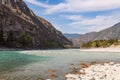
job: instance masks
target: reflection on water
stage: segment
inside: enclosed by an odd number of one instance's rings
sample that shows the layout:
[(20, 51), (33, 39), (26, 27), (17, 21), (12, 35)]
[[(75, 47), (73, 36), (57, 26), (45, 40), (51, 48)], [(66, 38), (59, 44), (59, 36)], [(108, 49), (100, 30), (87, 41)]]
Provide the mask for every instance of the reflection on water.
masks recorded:
[(27, 51), (0, 51), (0, 72), (5, 74), (0, 74), (6, 77), (4, 78), (7, 80), (37, 80), (38, 77), (50, 78), (52, 78), (48, 76), (49, 74), (48, 70), (53, 69), (58, 77), (51, 80), (64, 80), (64, 76), (67, 71), (68, 73), (69, 67), (70, 69), (70, 64), (75, 63), (85, 62), (98, 61), (113, 61), (120, 62), (120, 53), (111, 52), (82, 52), (78, 49), (66, 49), (62, 50), (45, 50)]

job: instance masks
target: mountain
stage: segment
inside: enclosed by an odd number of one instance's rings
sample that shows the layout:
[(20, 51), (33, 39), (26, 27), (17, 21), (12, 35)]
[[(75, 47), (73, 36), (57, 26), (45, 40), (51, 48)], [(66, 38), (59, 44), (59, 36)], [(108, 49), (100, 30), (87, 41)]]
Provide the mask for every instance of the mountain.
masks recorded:
[(28, 48), (58, 48), (70, 46), (72, 43), (64, 36), (63, 35), (60, 31), (56, 30), (52, 24), (46, 20), (40, 17), (35, 15), (32, 10), (28, 8), (26, 4), (25, 4), (23, 0), (0, 0), (0, 46), (3, 47), (9, 47)]
[(79, 47), (84, 43), (91, 41), (98, 40), (103, 40), (116, 39), (120, 39), (120, 23), (118, 23), (113, 26), (106, 29), (102, 30), (98, 32), (92, 32), (81, 35), (80, 36), (76, 38), (71, 40), (73, 43), (75, 47)]
[(74, 34), (64, 33), (64, 36), (68, 38), (72, 39), (76, 38), (80, 36), (80, 34), (76, 34), (78, 33)]

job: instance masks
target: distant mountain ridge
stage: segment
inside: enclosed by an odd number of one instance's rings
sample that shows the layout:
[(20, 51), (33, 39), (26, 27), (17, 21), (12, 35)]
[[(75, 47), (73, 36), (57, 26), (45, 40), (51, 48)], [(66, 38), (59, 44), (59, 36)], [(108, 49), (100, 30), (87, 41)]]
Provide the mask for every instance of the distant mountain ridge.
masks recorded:
[(98, 32), (92, 32), (81, 35), (78, 37), (74, 39), (70, 39), (73, 43), (75, 47), (79, 47), (84, 43), (91, 41), (98, 40), (103, 40), (116, 39), (120, 39), (120, 22), (116, 24), (111, 27), (108, 28), (100, 31)]
[(68, 38), (72, 39), (76, 38), (80, 36), (80, 34), (79, 34), (75, 33), (77, 34), (73, 33), (75, 34), (71, 33), (72, 34), (68, 33), (64, 33), (64, 36)]
[(42, 18), (35, 15), (32, 10), (30, 10), (24, 2), (23, 0), (0, 0), (0, 34), (1, 40), (0, 38), (1, 43), (0, 46), (9, 45), (11, 47), (24, 47), (45, 48), (52, 48), (65, 47), (72, 44), (60, 31), (56, 30), (52, 24), (46, 20)]

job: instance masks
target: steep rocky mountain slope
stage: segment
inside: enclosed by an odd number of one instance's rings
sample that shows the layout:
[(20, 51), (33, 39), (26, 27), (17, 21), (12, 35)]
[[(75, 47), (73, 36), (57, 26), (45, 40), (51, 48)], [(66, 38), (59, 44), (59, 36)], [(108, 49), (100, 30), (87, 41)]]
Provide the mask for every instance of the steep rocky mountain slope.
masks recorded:
[(0, 46), (15, 47), (19, 47), (19, 48), (23, 47), (32, 48), (57, 48), (70, 46), (72, 43), (65, 37), (64, 37), (62, 33), (54, 28), (53, 25), (44, 19), (35, 15), (27, 6), (24, 2), (23, 0), (0, 0)]
[(71, 39), (71, 40), (73, 43), (75, 47), (80, 47), (81, 44), (82, 46), (82, 44), (90, 41), (99, 40), (103, 40), (116, 39), (120, 39), (120, 23), (118, 23), (113, 26), (109, 28), (102, 30), (98, 32), (92, 32), (81, 35), (78, 37), (74, 39)]

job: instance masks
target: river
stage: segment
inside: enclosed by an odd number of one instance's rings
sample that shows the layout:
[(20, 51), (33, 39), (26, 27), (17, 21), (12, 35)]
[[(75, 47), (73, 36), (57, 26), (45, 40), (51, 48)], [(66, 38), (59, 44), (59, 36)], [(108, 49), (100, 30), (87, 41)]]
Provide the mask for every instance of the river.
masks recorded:
[[(38, 78), (49, 78), (53, 80), (65, 80), (64, 76), (70, 69), (72, 65), (70, 64), (77, 64), (77, 65), (81, 63), (81, 62), (85, 62), (87, 63), (95, 61), (100, 62), (111, 62), (109, 61), (116, 62), (120, 62), (120, 53), (118, 52), (91, 52), (81, 51), (78, 49), (60, 49), (58, 50), (38, 50), (20, 51), (0, 51), (0, 80), (2, 79), (7, 80), (38, 80)], [(57, 77), (55, 78), (49, 76), (49, 75), (54, 73)], [(56, 70), (52, 72), (49, 71), (52, 70)]]

